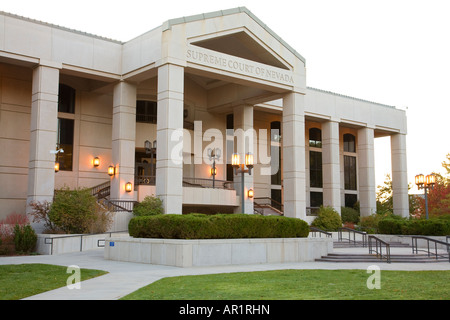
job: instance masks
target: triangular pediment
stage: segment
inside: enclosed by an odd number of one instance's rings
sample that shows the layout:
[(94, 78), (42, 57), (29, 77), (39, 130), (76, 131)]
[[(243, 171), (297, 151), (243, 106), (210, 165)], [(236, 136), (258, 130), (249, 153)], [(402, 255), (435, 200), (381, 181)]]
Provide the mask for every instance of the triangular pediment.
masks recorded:
[(211, 50), (238, 57), (276, 67), (288, 70), (290, 69), (288, 64), (284, 61), (274, 52), (249, 32), (243, 28), (239, 31), (230, 33), (225, 32), (221, 35), (215, 35), (212, 37), (195, 41), (191, 41), (191, 44)]

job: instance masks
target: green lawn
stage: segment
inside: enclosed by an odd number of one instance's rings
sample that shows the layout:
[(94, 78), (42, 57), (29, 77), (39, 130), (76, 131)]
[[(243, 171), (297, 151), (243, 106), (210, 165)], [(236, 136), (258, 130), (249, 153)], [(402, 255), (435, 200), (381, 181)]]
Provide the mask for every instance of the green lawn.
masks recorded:
[(381, 289), (367, 289), (367, 279), (372, 275), (363, 270), (284, 270), (282, 271), (272, 271), (191, 276), (164, 278), (137, 291), (123, 298), (125, 300), (284, 300), (294, 300), (298, 299), (313, 300), (317, 299), (324, 300), (400, 300), (404, 299), (411, 300), (450, 300), (450, 271), (381, 271)]
[[(0, 300), (16, 300), (65, 286), (67, 285), (67, 280), (73, 273), (67, 273), (67, 267), (61, 266), (41, 264), (23, 264), (19, 265), (0, 265)], [(104, 271), (87, 269), (81, 269), (80, 275), (82, 281), (108, 273)]]

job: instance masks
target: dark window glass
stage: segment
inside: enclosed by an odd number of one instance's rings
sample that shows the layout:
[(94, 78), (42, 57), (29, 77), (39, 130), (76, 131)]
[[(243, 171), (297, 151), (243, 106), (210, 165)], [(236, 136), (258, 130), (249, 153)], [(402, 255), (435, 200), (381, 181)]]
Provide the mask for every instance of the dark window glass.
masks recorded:
[(347, 207), (354, 208), (356, 203), (357, 203), (357, 195), (355, 194), (345, 194), (345, 207)]
[(321, 188), (323, 187), (322, 174), (322, 154), (321, 152), (317, 152), (311, 151), (310, 154), (310, 187), (314, 187)]
[(280, 121), (274, 121), (270, 123), (271, 127), (271, 142), (276, 142), (273, 144), (271, 143), (271, 172), (272, 170), (271, 183), (273, 185), (281, 185), (281, 148), (277, 142), (280, 142), (281, 136), (281, 125)]
[(75, 113), (75, 89), (63, 84), (59, 84), (58, 103), (58, 112), (71, 113)]
[(232, 114), (228, 114), (226, 118), (226, 129), (234, 129), (234, 115)]
[(343, 138), (344, 142), (344, 151), (347, 152), (356, 152), (356, 149), (355, 136), (351, 134), (344, 134)]
[(59, 170), (66, 171), (72, 171), (73, 161), (73, 151), (74, 129), (74, 120), (70, 119), (63, 119), (59, 118), (58, 121), (58, 138), (57, 136), (58, 149), (62, 149), (63, 151), (58, 152), (56, 156), (56, 161), (59, 162)]
[(157, 123), (157, 102), (151, 101), (137, 101), (136, 106), (136, 122), (152, 123), (155, 124)]
[(309, 146), (312, 147), (322, 148), (322, 143), (321, 130), (317, 128), (313, 128), (309, 129)]
[(271, 205), (279, 210), (282, 210), (281, 205), (282, 201), (282, 197), (281, 190), (279, 189), (271, 189), (271, 198), (276, 201), (272, 201), (271, 204)]
[(314, 208), (319, 207), (323, 205), (323, 193), (321, 192), (310, 192), (310, 207)]
[(357, 173), (356, 164), (356, 157), (350, 156), (344, 156), (344, 171), (345, 189), (348, 190), (357, 190), (357, 176), (356, 171)]

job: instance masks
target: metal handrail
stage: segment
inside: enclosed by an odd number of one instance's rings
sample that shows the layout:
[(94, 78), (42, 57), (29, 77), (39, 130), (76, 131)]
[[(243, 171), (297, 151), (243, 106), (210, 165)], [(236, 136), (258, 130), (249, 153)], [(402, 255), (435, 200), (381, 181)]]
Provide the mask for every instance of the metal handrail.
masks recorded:
[(310, 232), (314, 233), (318, 232), (320, 236), (319, 236), (320, 238), (322, 233), (323, 234), (327, 236), (328, 237), (332, 237), (332, 233), (328, 232), (318, 228), (314, 227), (310, 227)]
[(200, 178), (187, 177), (183, 177), (183, 187), (209, 188), (223, 189), (228, 190), (234, 190), (234, 182), (232, 181), (218, 180), (214, 179), (214, 180), (210, 179)]
[[(353, 243), (356, 244), (356, 234), (358, 234), (362, 235), (363, 248), (364, 247), (366, 247), (367, 241), (367, 232), (355, 230), (350, 228), (344, 227), (338, 229), (338, 241), (347, 240), (349, 240), (349, 243), (352, 242), (352, 239), (350, 239), (350, 234), (353, 234)], [(349, 234), (349, 238), (347, 239), (346, 237), (345, 240), (342, 236), (342, 231), (347, 231)]]
[[(269, 197), (255, 197), (254, 200), (254, 205), (259, 207), (262, 208), (265, 206), (269, 206), (277, 211), (279, 211), (280, 214), (283, 214), (283, 204), (274, 199), (273, 199)], [(261, 201), (268, 201), (268, 203), (261, 203)]]
[[(52, 245), (51, 246), (50, 255), (54, 254), (53, 253), (53, 240), (57, 239), (66, 238), (80, 237), (80, 252), (82, 252), (83, 248), (83, 237), (107, 234), (111, 237), (112, 233), (119, 233), (128, 232), (126, 231), (116, 231), (114, 232), (110, 232), (91, 234), (83, 234), (69, 235), (65, 235), (53, 237), (48, 237), (44, 238), (44, 244)], [(100, 238), (97, 242), (97, 246), (100, 247), (99, 242), (99, 241), (103, 241)]]
[[(386, 252), (385, 257), (387, 261), (387, 263), (391, 263), (390, 252), (390, 244), (382, 240), (375, 236), (371, 235), (368, 238), (369, 254), (372, 254), (372, 252), (375, 252), (378, 259), (378, 256), (382, 261), (383, 257), (383, 252), (382, 245), (385, 245), (386, 249)], [(375, 245), (376, 249), (374, 251), (372, 244), (372, 239), (375, 240)]]
[[(424, 236), (411, 236), (412, 238), (412, 250), (413, 254), (418, 254), (418, 251), (423, 251), (428, 253), (428, 257), (432, 256), (431, 255), (430, 245), (430, 241), (434, 243), (435, 248), (434, 249), (435, 253), (434, 254), (437, 260), (439, 256), (444, 257), (446, 256), (443, 254), (438, 254), (437, 249), (437, 244), (439, 244), (443, 245), (447, 247), (447, 251), (449, 254), (449, 261), (450, 263), (450, 254), (449, 252), (450, 248), (450, 243), (447, 242), (449, 236), (446, 236), (446, 242), (434, 239)], [(417, 240), (419, 239), (426, 240), (427, 242), (427, 250), (418, 249)]]

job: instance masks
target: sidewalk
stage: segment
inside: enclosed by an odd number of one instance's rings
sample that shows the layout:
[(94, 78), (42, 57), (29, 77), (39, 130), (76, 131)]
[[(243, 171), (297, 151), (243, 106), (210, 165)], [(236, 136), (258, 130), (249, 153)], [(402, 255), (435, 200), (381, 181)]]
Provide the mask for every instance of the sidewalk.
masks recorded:
[[(346, 263), (312, 262), (276, 264), (243, 265), (235, 266), (179, 268), (166, 266), (112, 261), (103, 259), (103, 249), (97, 249), (88, 251), (68, 254), (31, 256), (4, 257), (0, 258), (0, 265), (9, 264), (41, 263), (67, 266), (76, 265), (81, 268), (96, 269), (108, 271), (107, 275), (83, 281), (79, 290), (65, 287), (57, 289), (34, 296), (29, 297), (25, 300), (116, 300), (138, 289), (162, 278), (175, 276), (257, 271), (291, 269), (361, 269), (365, 270), (375, 263)], [(381, 270), (450, 270), (450, 263), (392, 263), (380, 262), (378, 265)], [(347, 253), (351, 250), (356, 253), (367, 253), (367, 248), (343, 248), (332, 250), (336, 253)], [(395, 248), (395, 253), (412, 253), (410, 248)]]

